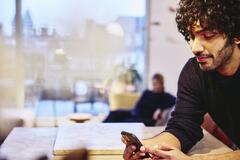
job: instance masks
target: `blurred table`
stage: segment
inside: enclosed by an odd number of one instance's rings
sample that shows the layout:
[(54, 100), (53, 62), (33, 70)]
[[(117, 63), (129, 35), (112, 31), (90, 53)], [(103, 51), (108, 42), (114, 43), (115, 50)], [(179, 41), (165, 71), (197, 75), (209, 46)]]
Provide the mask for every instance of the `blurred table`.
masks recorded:
[[(104, 152), (104, 154), (97, 154), (91, 155), (92, 152), (90, 148), (90, 160), (98, 160), (102, 159), (107, 160), (121, 160), (124, 146), (120, 141), (120, 139), (110, 139), (107, 137), (111, 134), (103, 135), (107, 131), (103, 128), (109, 128), (110, 133), (112, 133), (113, 137), (120, 136), (119, 130), (123, 125), (117, 125), (107, 126), (103, 123), (99, 123), (94, 130), (94, 124), (88, 123), (84, 123), (70, 126), (61, 129), (53, 128), (15, 128), (9, 135), (5, 141), (2, 145), (0, 151), (0, 155), (4, 157), (8, 158), (8, 160), (33, 160), (37, 157), (44, 154), (48, 155), (52, 159), (61, 159), (61, 156), (53, 156), (53, 154), (60, 153), (68, 153), (67, 149), (73, 149), (70, 147), (79, 147), (75, 144), (78, 144), (80, 139), (84, 137), (84, 133), (88, 138), (90, 134), (85, 132), (82, 128), (89, 128), (85, 130), (93, 128), (92, 136), (96, 136), (93, 134), (99, 135), (98, 137), (87, 139), (86, 140), (89, 144), (98, 143), (98, 151), (95, 150), (95, 153), (100, 153), (99, 150)], [(223, 153), (231, 151), (231, 149), (205, 131), (204, 132), (204, 138), (193, 147), (189, 153), (190, 155), (203, 154), (212, 154)], [(142, 133), (144, 138), (149, 138), (161, 132), (165, 128), (161, 127), (143, 127)], [(125, 130), (131, 128), (137, 131), (135, 128), (136, 124), (129, 124)], [(101, 129), (101, 133), (95, 133), (97, 127)], [(106, 145), (112, 147), (111, 149), (102, 148), (106, 146)], [(58, 137), (58, 142), (55, 141)], [(116, 150), (111, 151), (112, 148)], [(68, 132), (70, 134), (64, 134)], [(99, 137), (100, 135), (103, 141)], [(71, 143), (73, 145), (67, 145)], [(81, 130), (83, 132), (78, 132)], [(139, 125), (136, 127), (139, 128)], [(137, 132), (133, 132), (137, 134)], [(71, 137), (70, 139), (67, 137)]]
[(87, 113), (73, 113), (68, 116), (71, 121), (73, 121), (77, 123), (82, 123), (91, 119), (92, 117), (92, 115)]

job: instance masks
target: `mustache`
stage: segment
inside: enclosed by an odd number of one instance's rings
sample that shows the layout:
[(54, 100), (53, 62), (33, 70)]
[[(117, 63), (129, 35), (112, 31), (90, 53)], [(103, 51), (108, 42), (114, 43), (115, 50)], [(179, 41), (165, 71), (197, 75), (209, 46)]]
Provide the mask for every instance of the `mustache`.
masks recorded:
[(208, 53), (205, 53), (199, 52), (194, 54), (196, 55), (194, 56), (199, 57), (213, 57), (213, 55)]

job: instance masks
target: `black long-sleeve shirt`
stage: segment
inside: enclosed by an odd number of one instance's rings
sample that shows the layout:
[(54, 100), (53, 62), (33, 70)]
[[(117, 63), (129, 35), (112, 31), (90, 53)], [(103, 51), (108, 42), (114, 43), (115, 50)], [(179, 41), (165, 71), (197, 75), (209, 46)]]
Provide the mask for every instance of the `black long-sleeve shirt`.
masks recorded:
[(200, 69), (198, 64), (195, 58), (191, 58), (186, 64), (183, 69), (180, 75), (178, 83), (178, 90), (176, 103), (175, 110), (172, 114), (172, 118), (170, 119), (168, 123), (165, 131), (169, 132), (176, 136), (180, 140), (182, 149), (183, 152), (187, 152), (193, 145), (203, 137), (201, 126), (203, 119), (204, 114), (207, 112), (209, 113), (216, 123), (229, 137), (239, 148), (240, 146), (240, 123), (239, 125), (240, 117), (240, 67), (234, 75), (230, 76), (223, 76), (219, 75), (217, 71), (211, 71), (205, 72)]

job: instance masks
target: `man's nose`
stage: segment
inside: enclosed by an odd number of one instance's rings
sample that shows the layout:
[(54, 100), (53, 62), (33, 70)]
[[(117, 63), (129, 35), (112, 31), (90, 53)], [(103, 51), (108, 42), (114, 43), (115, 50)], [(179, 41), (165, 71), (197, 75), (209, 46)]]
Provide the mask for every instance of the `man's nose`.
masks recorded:
[(193, 54), (195, 54), (195, 55), (204, 51), (204, 47), (200, 40), (198, 39), (194, 39), (192, 43), (192, 47), (191, 48)]

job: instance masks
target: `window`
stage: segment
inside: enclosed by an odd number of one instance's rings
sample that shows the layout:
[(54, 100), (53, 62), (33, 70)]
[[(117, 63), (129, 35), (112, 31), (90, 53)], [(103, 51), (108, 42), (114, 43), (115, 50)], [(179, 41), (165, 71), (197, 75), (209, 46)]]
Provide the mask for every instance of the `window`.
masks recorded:
[[(22, 38), (21, 55), (23, 59), (25, 94), (25, 105), (28, 105), (28, 98), (33, 99), (32, 94), (41, 97), (44, 89), (65, 91), (67, 90), (74, 91), (74, 85), (78, 80), (90, 82), (95, 85), (101, 84), (109, 73), (112, 71), (115, 66), (120, 65), (125, 67), (134, 66), (143, 78), (145, 64), (144, 60), (145, 54), (144, 42), (145, 36), (146, 4), (146, 0), (73, 0), (40, 0), (22, 0)], [(14, 29), (15, 25), (15, 1), (3, 0), (0, 7), (0, 31), (2, 43), (1, 50), (8, 46), (15, 48)], [(8, 49), (1, 56), (13, 57), (13, 60), (16, 54)], [(15, 66), (15, 61), (10, 59), (11, 63), (6, 62), (6, 65)]]

